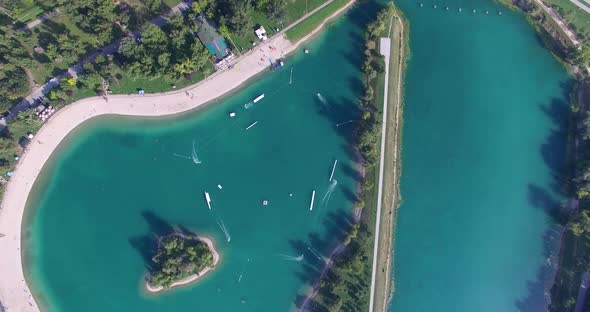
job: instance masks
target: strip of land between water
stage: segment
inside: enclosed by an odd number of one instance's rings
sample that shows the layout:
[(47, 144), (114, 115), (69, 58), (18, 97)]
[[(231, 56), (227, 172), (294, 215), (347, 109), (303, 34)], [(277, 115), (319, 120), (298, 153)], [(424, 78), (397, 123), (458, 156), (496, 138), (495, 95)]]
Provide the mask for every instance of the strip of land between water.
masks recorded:
[[(35, 181), (53, 152), (69, 133), (88, 120), (102, 115), (115, 115), (153, 117), (172, 115), (187, 112), (202, 106), (244, 84), (251, 78), (267, 69), (267, 65), (262, 66), (257, 63), (264, 52), (256, 49), (237, 59), (232, 69), (218, 72), (200, 83), (181, 90), (166, 93), (138, 95), (112, 95), (105, 98), (95, 97), (83, 99), (60, 110), (48, 120), (34, 137), (21, 157), (6, 189), (0, 210), (0, 231), (4, 236), (0, 238), (0, 252), (2, 256), (0, 268), (0, 303), (9, 311), (17, 311), (36, 312), (40, 311), (38, 304), (30, 291), (24, 276), (21, 252), (21, 227), (27, 199)], [(294, 51), (303, 43), (319, 32), (329, 20), (339, 15), (351, 6), (355, 1), (351, 0), (335, 11), (312, 31), (295, 43), (289, 42), (284, 32), (314, 13), (331, 4), (334, 1), (328, 1), (288, 27), (259, 47), (268, 51), (268, 46), (272, 46), (270, 57), (278, 59)]]
[(401, 167), (400, 150), (403, 107), (403, 79), (406, 61), (407, 33), (406, 20), (396, 7), (392, 15), (387, 37), (381, 39), (381, 44), (388, 44), (388, 46), (380, 46), (381, 53), (385, 56), (386, 66), (383, 101), (383, 118), (379, 170), (378, 200), (376, 213), (374, 251), (373, 256), (369, 311), (387, 312), (387, 306), (394, 288), (392, 278), (393, 248), (397, 210), (400, 196), (399, 191), (399, 179)]

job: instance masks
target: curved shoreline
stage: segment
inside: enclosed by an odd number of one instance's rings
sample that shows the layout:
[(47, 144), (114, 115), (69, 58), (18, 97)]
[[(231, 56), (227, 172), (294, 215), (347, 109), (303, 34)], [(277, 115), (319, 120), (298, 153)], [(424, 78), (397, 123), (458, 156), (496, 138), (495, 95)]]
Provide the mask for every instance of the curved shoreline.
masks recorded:
[(220, 260), (220, 256), (218, 252), (215, 248), (213, 242), (210, 238), (202, 236), (196, 236), (195, 238), (206, 244), (211, 252), (213, 256), (213, 267), (207, 267), (200, 271), (199, 273), (191, 275), (183, 279), (172, 284), (168, 288), (164, 288), (163, 286), (152, 287), (147, 281), (145, 284), (145, 288), (148, 292), (152, 293), (156, 293), (176, 287), (187, 285), (197, 281), (203, 277), (209, 272), (213, 270), (216, 267)]
[(0, 209), (0, 233), (4, 235), (0, 239), (0, 253), (2, 257), (0, 269), (0, 306), (10, 311), (40, 312), (39, 306), (30, 291), (24, 275), (21, 251), (21, 228), (27, 200), (33, 186), (48, 159), (68, 134), (89, 119), (104, 115), (116, 115), (146, 117), (156, 117), (174, 115), (190, 111), (209, 103), (213, 100), (226, 94), (244, 84), (244, 83), (270, 66), (257, 64), (264, 53), (259, 50), (270, 45), (276, 48), (266, 54), (276, 59), (289, 54), (320, 31), (328, 21), (342, 13), (356, 1), (352, 0), (328, 17), (314, 30), (293, 45), (282, 32), (258, 47), (238, 58), (231, 70), (217, 72), (199, 83), (180, 90), (165, 93), (138, 95), (111, 95), (106, 99), (99, 97), (85, 98), (69, 105), (55, 113), (42, 127), (34, 137), (21, 157), (6, 188)]

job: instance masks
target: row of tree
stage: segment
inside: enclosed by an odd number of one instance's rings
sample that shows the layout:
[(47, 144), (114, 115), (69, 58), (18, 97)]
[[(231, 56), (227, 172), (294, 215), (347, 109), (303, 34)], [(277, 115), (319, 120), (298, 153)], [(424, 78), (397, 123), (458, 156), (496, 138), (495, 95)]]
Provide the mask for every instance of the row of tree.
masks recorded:
[[(590, 270), (590, 137), (590, 112), (587, 107), (587, 103), (577, 103), (574, 106), (573, 119), (576, 126), (570, 128), (576, 145), (575, 154), (572, 158), (575, 166), (574, 178), (571, 184), (572, 195), (578, 200), (578, 205), (563, 210), (563, 216), (567, 221), (567, 230), (562, 241), (559, 263), (554, 285), (551, 290), (552, 296), (550, 311), (571, 311), (575, 305), (582, 274)], [(575, 98), (584, 100), (585, 96), (578, 97), (578, 91), (582, 88), (590, 88), (590, 82), (578, 82), (574, 90)]]

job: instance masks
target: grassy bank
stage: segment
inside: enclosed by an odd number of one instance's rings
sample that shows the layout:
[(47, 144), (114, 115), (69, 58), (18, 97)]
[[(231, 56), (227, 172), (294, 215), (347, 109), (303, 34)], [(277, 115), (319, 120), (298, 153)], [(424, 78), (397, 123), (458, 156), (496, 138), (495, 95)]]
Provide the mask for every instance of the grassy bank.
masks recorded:
[(348, 3), (351, 0), (334, 0), (333, 2), (327, 5), (318, 11), (287, 31), (286, 32), (286, 36), (290, 41), (295, 42), (302, 38), (308, 34), (320, 25), (324, 20), (330, 16), (339, 9)]

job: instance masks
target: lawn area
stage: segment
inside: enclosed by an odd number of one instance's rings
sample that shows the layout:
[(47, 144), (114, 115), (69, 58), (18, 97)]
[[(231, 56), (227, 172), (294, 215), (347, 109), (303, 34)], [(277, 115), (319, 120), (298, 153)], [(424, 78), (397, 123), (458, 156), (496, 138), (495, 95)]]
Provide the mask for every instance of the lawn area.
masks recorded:
[(547, 4), (556, 10), (560, 15), (577, 34), (579, 34), (579, 39), (586, 41), (590, 38), (590, 14), (586, 12), (579, 8), (568, 0), (542, 0)]
[(51, 20), (47, 20), (30, 31), (30, 40), (20, 40), (23, 45), (31, 55), (35, 55), (36, 64), (30, 68), (34, 78), (38, 84), (42, 84), (51, 78), (67, 69), (71, 64), (53, 62), (44, 55), (40, 55), (33, 52), (34, 47), (40, 46), (45, 49), (49, 43), (55, 44), (59, 35), (66, 32), (73, 36), (77, 41), (82, 42), (86, 50), (85, 54), (97, 48), (97, 42), (93, 41), (89, 35), (79, 28), (78, 28), (68, 15), (62, 12), (52, 17)]
[(306, 19), (286, 32), (287, 38), (292, 41), (295, 42), (302, 38), (308, 34), (320, 25), (324, 20), (335, 12), (349, 2), (349, 0), (334, 0), (334, 1)]
[(26, 24), (30, 21), (35, 19), (51, 9), (57, 5), (54, 1), (42, 1), (22, 0), (13, 2), (16, 7), (16, 16), (13, 16), (18, 23)]
[[(279, 24), (267, 17), (265, 13), (260, 10), (253, 9), (251, 14), (255, 27), (261, 25), (266, 29), (268, 37), (276, 34), (276, 29), (282, 29), (303, 16), (304, 15), (327, 1), (328, 0), (294, 0), (293, 2), (289, 1), (287, 7), (287, 18), (283, 23)], [(238, 36), (232, 33), (232, 38), (233, 42), (240, 52), (245, 52), (252, 48), (254, 43), (259, 42), (254, 32), (255, 29), (254, 29), (243, 36)]]
[(262, 12), (258, 10), (253, 9), (251, 14), (254, 26), (255, 27), (244, 36), (239, 36), (232, 34), (231, 38), (236, 47), (242, 53), (246, 52), (253, 47), (253, 43), (258, 42), (258, 38), (256, 36), (254, 32), (256, 28), (260, 25), (264, 27), (267, 32), (267, 35), (270, 36), (276, 33), (275, 29), (283, 27), (270, 19)]
[(172, 8), (177, 5), (182, 1), (180, 0), (162, 0), (163, 4), (169, 8)]
[[(136, 94), (139, 89), (144, 89), (146, 93), (155, 93), (175, 90), (171, 87), (176, 86), (176, 90), (181, 89), (185, 87), (198, 82), (205, 78), (202, 72), (197, 72), (192, 75), (192, 79), (188, 80), (184, 78), (184, 77), (176, 80), (172, 80), (162, 77), (155, 79), (138, 79), (134, 80), (124, 76), (110, 85), (110, 90), (115, 94)], [(214, 71), (214, 67), (212, 63), (207, 63), (207, 68), (212, 74)], [(121, 72), (119, 74), (124, 75)]]
[(288, 19), (286, 24), (289, 24), (303, 16), (305, 14), (311, 11), (322, 4), (328, 0), (295, 0), (292, 2), (290, 2), (287, 8), (288, 15)]

